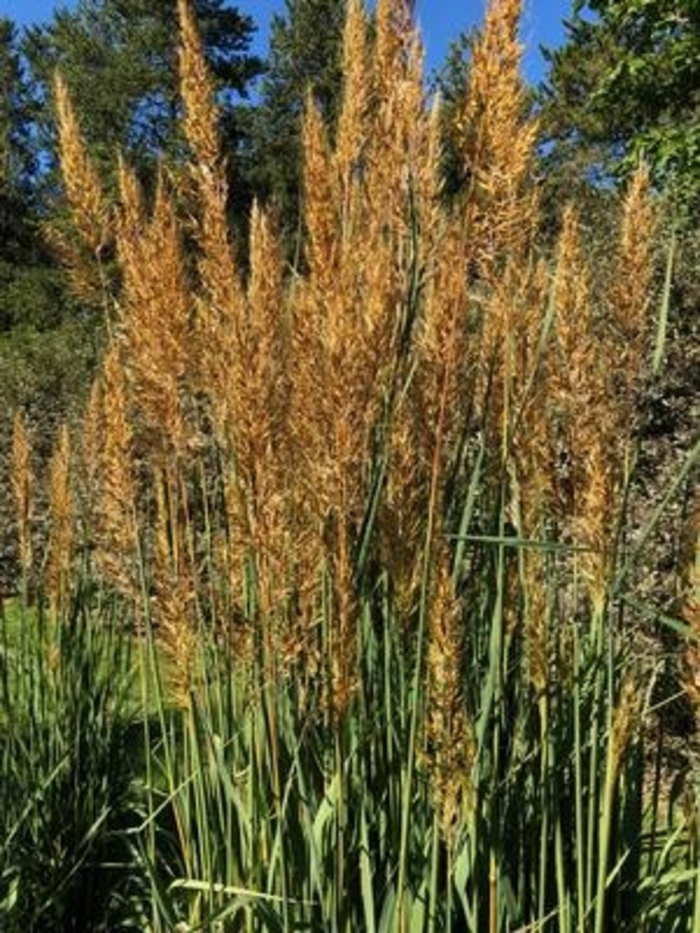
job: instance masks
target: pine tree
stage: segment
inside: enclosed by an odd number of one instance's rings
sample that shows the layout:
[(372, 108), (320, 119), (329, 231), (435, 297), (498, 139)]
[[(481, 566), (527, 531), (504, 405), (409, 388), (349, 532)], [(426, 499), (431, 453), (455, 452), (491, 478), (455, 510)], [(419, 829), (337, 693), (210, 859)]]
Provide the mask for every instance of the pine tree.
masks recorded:
[[(175, 157), (183, 143), (177, 124), (180, 108), (177, 69), (177, 0), (78, 0), (75, 10), (60, 9), (48, 25), (30, 29), (24, 44), (34, 77), (48, 100), (55, 67), (60, 68), (93, 155), (104, 166), (114, 166), (116, 150), (124, 151), (142, 169), (164, 154)], [(194, 0), (193, 6), (204, 41), (209, 66), (215, 77), (224, 113), (224, 129), (228, 150), (234, 150), (240, 142), (240, 122), (236, 118), (237, 100), (247, 95), (250, 82), (261, 72), (262, 62), (248, 52), (254, 29), (251, 19), (221, 0)], [(44, 142), (51, 140), (53, 120), (50, 110), (43, 115)]]
[(34, 148), (33, 133), (36, 102), (31, 92), (19, 46), (19, 36), (15, 25), (10, 19), (0, 18), (0, 84), (4, 92), (0, 99), (0, 331), (6, 332), (18, 326), (46, 327), (55, 321), (60, 304), (57, 300), (59, 287), (53, 280), (54, 269), (37, 227), (37, 217), (40, 212), (36, 189), (37, 175), (37, 155)]
[(642, 157), (650, 164), (657, 184), (671, 187), (679, 207), (688, 211), (700, 196), (700, 5), (684, 0), (576, 0), (573, 18), (566, 24), (567, 40), (560, 49), (547, 52), (549, 71), (541, 97), (544, 130), (550, 152), (549, 165), (563, 175), (565, 185), (578, 176), (608, 179), (627, 174)]
[(282, 224), (288, 234), (295, 234), (299, 213), (301, 166), (301, 121), (308, 94), (331, 127), (336, 119), (340, 99), (342, 42), (346, 8), (346, 0), (286, 0), (284, 14), (275, 16), (272, 22), (268, 69), (263, 81), (261, 105), (256, 115), (255, 138), (255, 185), (263, 195), (274, 202), (281, 215)]
[(31, 181), (35, 167), (31, 144), (31, 125), (33, 104), (19, 53), (17, 31), (13, 21), (0, 17), (0, 85), (3, 89), (3, 94), (0, 98), (0, 261), (26, 259), (28, 231), (27, 225), (31, 196)]

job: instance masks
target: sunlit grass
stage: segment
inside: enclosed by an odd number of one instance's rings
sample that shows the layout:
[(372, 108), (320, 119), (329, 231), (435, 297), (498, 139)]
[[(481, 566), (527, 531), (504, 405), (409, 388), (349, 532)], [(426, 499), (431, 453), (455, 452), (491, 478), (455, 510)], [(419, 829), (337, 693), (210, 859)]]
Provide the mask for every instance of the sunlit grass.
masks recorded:
[[(271, 215), (256, 204), (250, 219), (249, 268), (241, 269), (230, 245), (225, 174), (213, 94), (190, 9), (181, 0), (182, 90), (190, 163), (160, 177), (150, 198), (122, 161), (117, 205), (102, 191), (60, 81), (62, 163), (77, 229), (98, 263), (80, 266), (82, 285), (109, 248), (121, 268), (118, 293), (104, 292), (112, 337), (78, 438), (62, 437), (53, 461), (47, 557), (35, 554), (31, 450), (21, 418), (16, 422), (13, 465), (22, 597), (7, 607), (2, 710), (5, 789), (0, 905), (6, 929), (73, 922), (78, 894), (105, 870), (118, 893), (108, 902), (87, 899), (82, 929), (136, 928), (142, 930), (523, 931), (700, 930), (693, 779), (681, 799), (653, 782), (665, 755), (654, 714), (654, 664), (633, 646), (644, 616), (631, 610), (634, 564), (663, 509), (663, 501), (630, 548), (628, 503), (634, 494), (635, 416), (652, 340), (655, 198), (642, 166), (621, 203), (619, 236), (607, 270), (590, 268), (575, 208), (565, 209), (557, 249), (542, 257), (532, 153), (538, 130), (526, 114), (516, 0), (493, 0), (474, 56), (467, 97), (449, 133), (462, 146), (466, 184), (449, 204), (441, 187), (442, 121), (425, 99), (420, 48), (401, 3), (380, 1), (372, 28), (360, 2), (348, 4), (345, 99), (333, 142), (310, 99), (304, 119), (304, 253), (297, 269), (287, 269)], [(38, 875), (15, 843), (27, 826), (32, 846), (57, 838)], [(692, 450), (665, 495), (671, 499), (699, 456)], [(673, 622), (692, 647), (694, 622)]]

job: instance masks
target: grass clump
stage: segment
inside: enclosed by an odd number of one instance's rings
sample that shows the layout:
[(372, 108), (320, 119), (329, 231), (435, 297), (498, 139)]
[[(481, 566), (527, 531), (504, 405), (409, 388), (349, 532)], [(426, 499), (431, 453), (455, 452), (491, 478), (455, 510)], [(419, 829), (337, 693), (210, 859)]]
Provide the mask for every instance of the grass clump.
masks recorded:
[(119, 928), (125, 916), (126, 894), (134, 883), (129, 867), (132, 861), (125, 831), (137, 820), (133, 750), (135, 710), (128, 700), (132, 675), (127, 642), (112, 620), (96, 619), (79, 597), (60, 617), (49, 617), (43, 612), (16, 607), (1, 621), (0, 664), (0, 841), (0, 924), (3, 930), (109, 930)]
[[(74, 458), (62, 433), (54, 459), (47, 587), (57, 640), (84, 633), (71, 665), (96, 644), (93, 607), (123, 620), (123, 637), (138, 639), (142, 711), (137, 780), (119, 737), (124, 719), (111, 704), (115, 658), (86, 654), (89, 683), (66, 721), (80, 722), (82, 705), (97, 690), (90, 723), (120, 765), (108, 780), (100, 757), (83, 776), (67, 747), (66, 774), (106, 792), (85, 830), (90, 839), (138, 785), (140, 818), (115, 836), (130, 853), (123, 896), (133, 925), (147, 930), (545, 930), (574, 931), (696, 929), (700, 899), (690, 820), (663, 809), (659, 783), (649, 785), (654, 670), (633, 650), (628, 538), (637, 397), (650, 354), (655, 199), (644, 168), (637, 173), (622, 204), (617, 251), (600, 289), (582, 246), (575, 207), (564, 210), (557, 253), (543, 256), (538, 248), (539, 196), (531, 174), (537, 127), (525, 114), (516, 0), (492, 0), (474, 52), (468, 90), (449, 136), (462, 144), (464, 186), (448, 204), (443, 194), (440, 104), (425, 101), (419, 42), (403, 3), (379, 0), (372, 26), (359, 0), (347, 4), (344, 101), (333, 143), (311, 100), (304, 117), (304, 251), (297, 268), (286, 269), (271, 213), (256, 204), (250, 220), (249, 268), (239, 268), (228, 227), (225, 158), (218, 141), (216, 104), (190, 8), (181, 0), (181, 76), (189, 164), (162, 172), (149, 198), (127, 165), (120, 165), (120, 203), (108, 208), (97, 188), (66, 99), (61, 133), (67, 186), (86, 251), (99, 257), (109, 231), (116, 245), (119, 291), (104, 296), (112, 334)], [(23, 568), (30, 570), (28, 484), (15, 482)], [(42, 752), (30, 782), (38, 790), (63, 775), (63, 758)], [(38, 690), (29, 677), (11, 678), (29, 709)], [(59, 884), (47, 900), (68, 917), (72, 903)], [(70, 580), (82, 552), (90, 593)], [(77, 865), (89, 864), (79, 839), (66, 847)], [(18, 477), (26, 458), (19, 424), (15, 443)], [(65, 465), (73, 463), (75, 503)]]

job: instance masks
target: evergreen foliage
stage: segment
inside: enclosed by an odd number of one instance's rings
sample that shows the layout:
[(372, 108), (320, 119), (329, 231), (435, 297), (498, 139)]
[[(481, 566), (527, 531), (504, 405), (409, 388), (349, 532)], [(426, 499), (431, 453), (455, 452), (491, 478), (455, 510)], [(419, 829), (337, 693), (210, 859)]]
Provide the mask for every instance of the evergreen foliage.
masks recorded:
[(549, 164), (569, 180), (582, 173), (590, 178), (606, 180), (629, 172), (642, 158), (651, 165), (657, 183), (670, 188), (679, 209), (689, 214), (700, 201), (700, 5), (682, 0), (576, 0), (572, 18), (566, 24), (567, 39), (561, 48), (547, 51), (548, 72), (542, 96), (544, 137), (551, 146)]
[(308, 94), (331, 128), (337, 120), (342, 80), (341, 73), (342, 39), (346, 5), (345, 0), (285, 0), (285, 13), (273, 17), (267, 70), (262, 85), (261, 102), (256, 114), (255, 129), (255, 147), (256, 155), (255, 186), (265, 200), (272, 200), (281, 214), (283, 226), (288, 233), (295, 233), (298, 221), (301, 190), (301, 168), (302, 154), (301, 139), (302, 117)]
[[(50, 92), (54, 70), (59, 67), (81, 120), (91, 153), (104, 167), (113, 165), (115, 152), (125, 151), (143, 167), (164, 155), (182, 156), (182, 137), (177, 128), (180, 108), (177, 90), (177, 54), (173, 38), (177, 32), (176, 4), (171, 0), (79, 0), (74, 10), (60, 9), (49, 24), (29, 29), (24, 46), (45, 106), (41, 121), (44, 142), (51, 143), (54, 118)], [(247, 94), (250, 82), (259, 74), (263, 63), (248, 52), (254, 29), (252, 20), (221, 0), (199, 0), (194, 4), (203, 35), (208, 64), (214, 76), (224, 109), (223, 129), (230, 152), (236, 150), (240, 133), (235, 117), (236, 99)]]

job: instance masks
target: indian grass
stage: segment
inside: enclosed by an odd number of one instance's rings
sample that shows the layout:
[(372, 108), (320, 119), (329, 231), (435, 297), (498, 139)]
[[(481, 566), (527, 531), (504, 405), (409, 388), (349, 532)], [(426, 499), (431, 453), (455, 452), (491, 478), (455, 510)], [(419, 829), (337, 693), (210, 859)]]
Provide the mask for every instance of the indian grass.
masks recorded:
[[(696, 929), (700, 899), (691, 823), (662, 825), (659, 794), (645, 794), (654, 672), (632, 653), (625, 614), (627, 504), (632, 491), (636, 398), (646, 372), (653, 274), (654, 199), (643, 168), (634, 176), (621, 210), (619, 246), (601, 289), (587, 259), (575, 207), (565, 208), (556, 255), (538, 254), (538, 193), (532, 172), (537, 127), (526, 112), (516, 0), (492, 0), (474, 49), (467, 94), (449, 136), (461, 144), (465, 184), (450, 202), (442, 192), (440, 103), (425, 99), (420, 42), (404, 2), (381, 0), (372, 21), (358, 0), (350, 1), (344, 43), (345, 95), (334, 137), (309, 98), (303, 120), (305, 237), (298, 267), (286, 269), (271, 210), (256, 203), (250, 217), (249, 268), (236, 262), (227, 217), (228, 192), (215, 97), (192, 12), (181, 0), (181, 85), (189, 158), (185, 173), (163, 170), (149, 196), (124, 161), (120, 166), (120, 205), (111, 213), (122, 282), (105, 360), (85, 418), (80, 511), (92, 586), (85, 605), (113, 606), (138, 638), (141, 679), (141, 820), (128, 826), (131, 922), (149, 930), (489, 930), (587, 931)], [(66, 191), (89, 249), (101, 227), (83, 222), (88, 213), (102, 215), (94, 178), (75, 154), (79, 131), (66, 99), (61, 110)], [(28, 487), (17, 479), (15, 501), (28, 527)], [(173, 178), (189, 177), (184, 217)], [(16, 475), (27, 473), (18, 439)]]
[(114, 243), (114, 213), (80, 127), (79, 121), (71, 102), (68, 84), (61, 73), (57, 72), (54, 79), (53, 100), (57, 116), (57, 148), (70, 216), (70, 223), (64, 218), (53, 219), (44, 225), (44, 231), (51, 246), (65, 267), (74, 292), (89, 304), (103, 309), (107, 328), (110, 327), (115, 284), (111, 280), (108, 255)]

